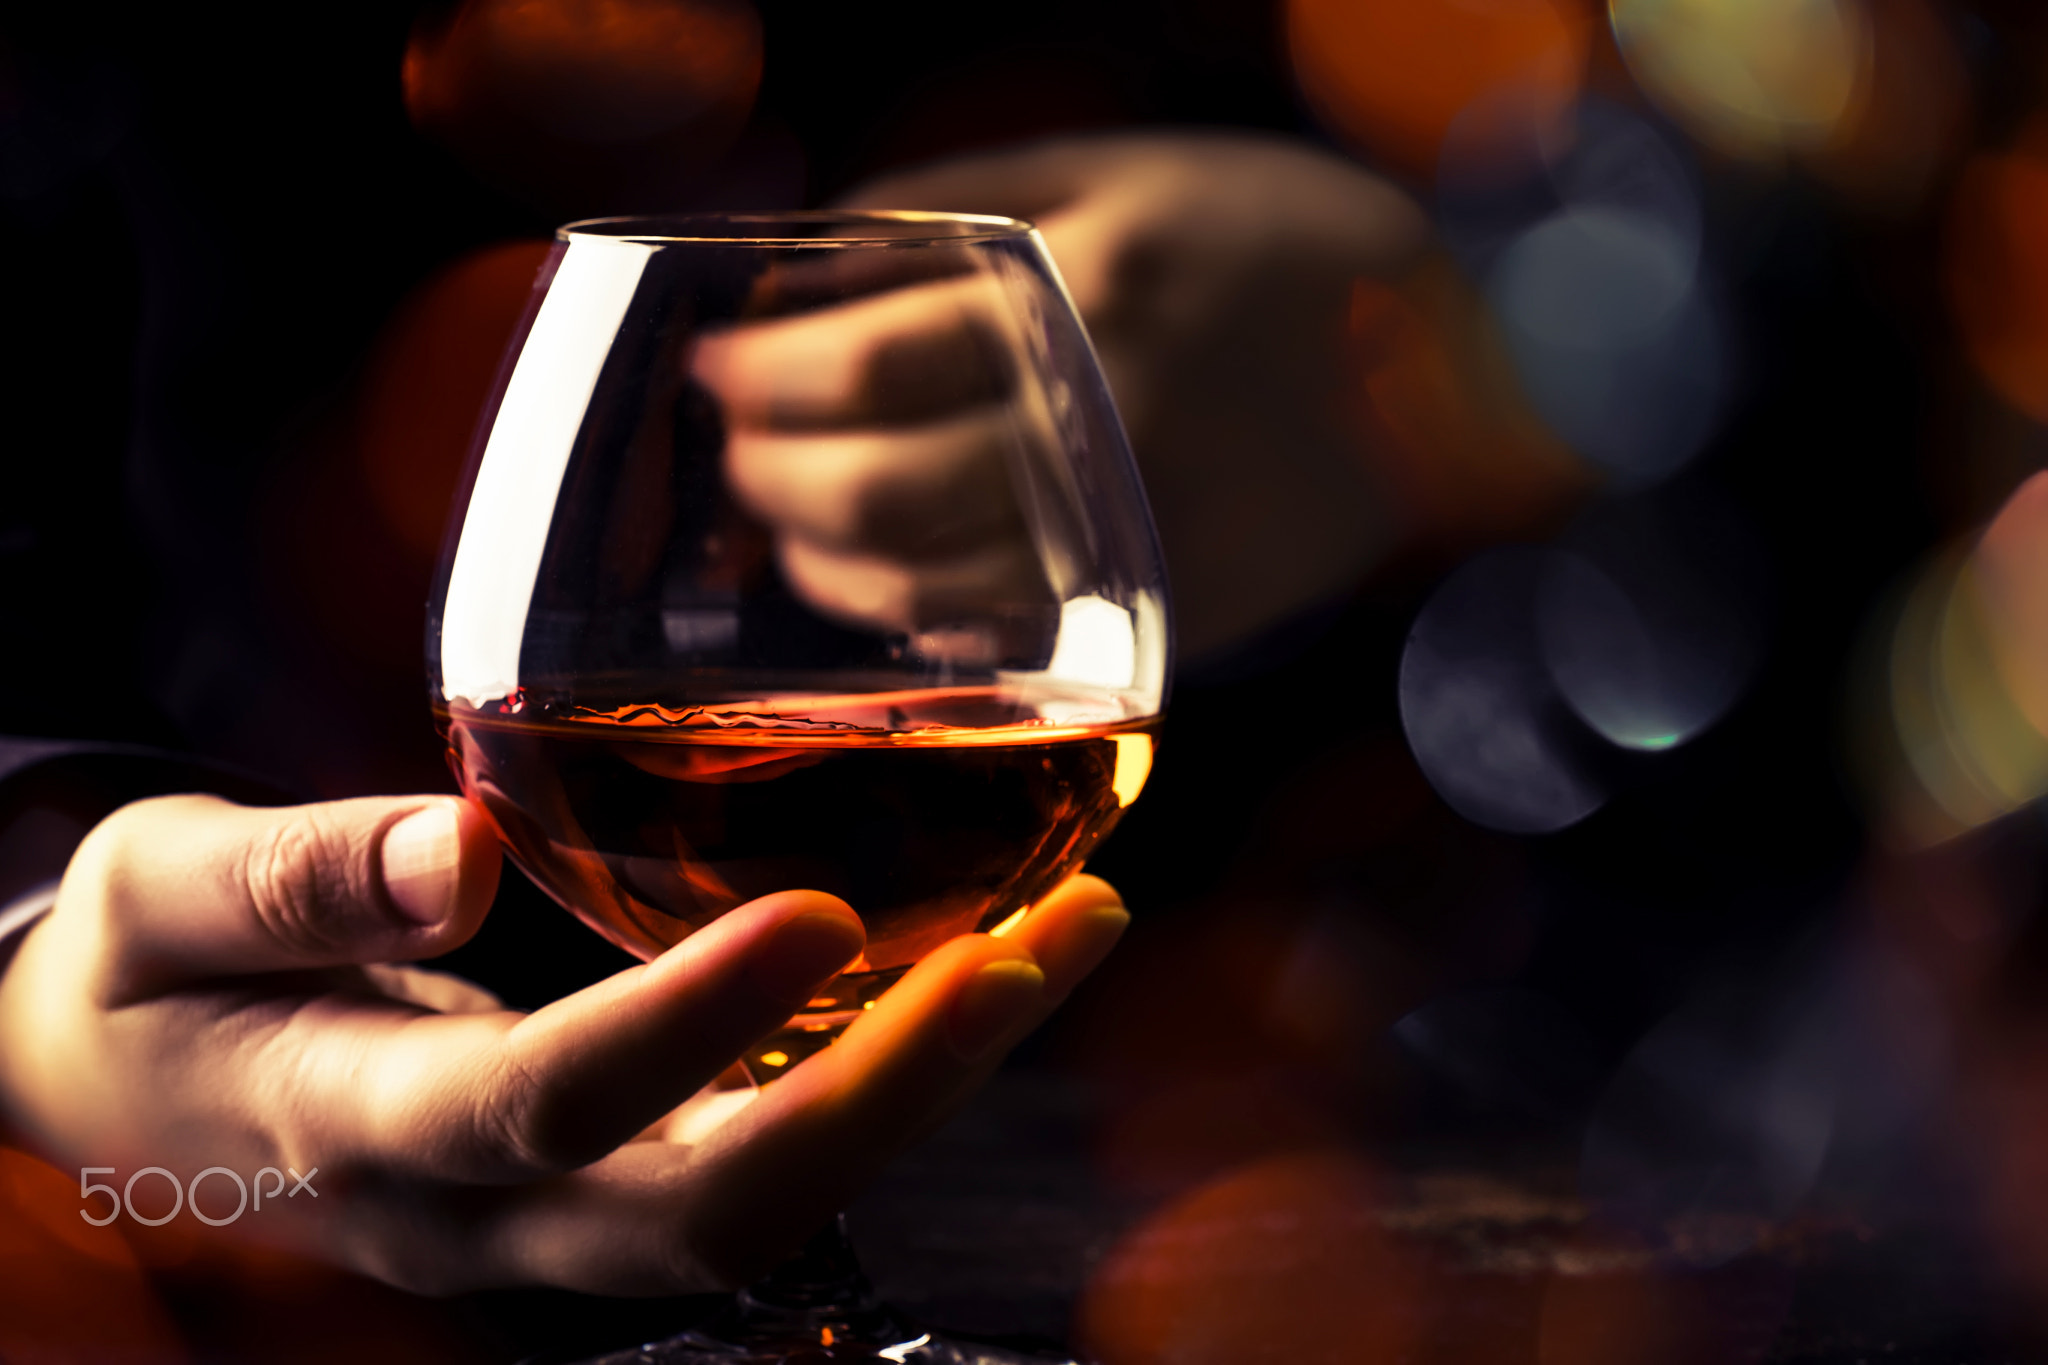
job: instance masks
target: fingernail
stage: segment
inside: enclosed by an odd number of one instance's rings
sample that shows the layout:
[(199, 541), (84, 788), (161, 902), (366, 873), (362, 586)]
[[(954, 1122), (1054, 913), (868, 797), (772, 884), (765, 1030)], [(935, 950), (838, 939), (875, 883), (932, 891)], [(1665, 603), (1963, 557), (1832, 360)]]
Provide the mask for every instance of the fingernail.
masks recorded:
[(1043, 1003), (1045, 978), (1038, 966), (1027, 960), (1009, 959), (989, 963), (977, 971), (960, 989), (950, 1007), (947, 1024), (948, 1038), (956, 1054), (964, 1061), (976, 1061), (1007, 1033), (1023, 1022)]
[(451, 911), (459, 884), (461, 847), (455, 802), (443, 799), (410, 814), (386, 831), (381, 850), (382, 872), (386, 891), (394, 907), (406, 918), (423, 925), (438, 924)]
[(847, 965), (862, 949), (865, 938), (858, 924), (842, 915), (814, 911), (795, 916), (777, 929), (766, 947), (749, 962), (749, 971), (758, 988), (773, 999), (794, 1008), (808, 1002), (818, 986)]

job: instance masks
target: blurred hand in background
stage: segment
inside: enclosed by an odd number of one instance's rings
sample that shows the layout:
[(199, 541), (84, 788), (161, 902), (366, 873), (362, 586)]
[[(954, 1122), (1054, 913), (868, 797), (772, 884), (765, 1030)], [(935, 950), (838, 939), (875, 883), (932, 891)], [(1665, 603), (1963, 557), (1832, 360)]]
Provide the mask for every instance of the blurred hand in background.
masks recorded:
[[(693, 374), (718, 397), (726, 429), (724, 460), (730, 486), (743, 503), (777, 533), (778, 559), (791, 586), (814, 608), (856, 626), (903, 632), (1007, 602), (1052, 600), (1011, 481), (1011, 461), (1030, 458), (1054, 434), (1029, 420), (1028, 377), (1001, 281), (985, 274), (850, 283), (877, 290), (826, 306), (719, 330), (698, 339), (690, 360)], [(802, 286), (803, 264), (778, 282)], [(828, 274), (841, 263), (829, 254), (816, 264)]]
[(1183, 648), (1191, 658), (1214, 652), (1343, 590), (1386, 555), (1404, 529), (1364, 434), (1346, 329), (1355, 282), (1396, 278), (1423, 255), (1428, 232), (1421, 210), (1390, 184), (1338, 158), (1269, 137), (1181, 133), (1071, 139), (953, 161), (872, 181), (846, 198), (848, 206), (1004, 214), (1037, 222), (1093, 337), (1139, 461), (1169, 563)]

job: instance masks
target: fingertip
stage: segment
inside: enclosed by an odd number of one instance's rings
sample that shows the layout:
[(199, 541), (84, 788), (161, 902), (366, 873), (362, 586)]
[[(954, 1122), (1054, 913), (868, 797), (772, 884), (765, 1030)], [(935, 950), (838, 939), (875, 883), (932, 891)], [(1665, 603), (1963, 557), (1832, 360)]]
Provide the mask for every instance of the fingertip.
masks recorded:
[(827, 892), (805, 889), (798, 889), (778, 893), (762, 898), (761, 903), (772, 904), (786, 915), (815, 914), (838, 917), (850, 923), (864, 937), (864, 925), (857, 913), (845, 899)]
[(1057, 951), (1050, 949), (1039, 955), (1046, 968), (1052, 994), (1063, 999), (1103, 962), (1118, 943), (1131, 922), (1130, 913), (1119, 901), (1093, 905), (1076, 918), (1073, 929)]
[(984, 963), (956, 989), (946, 1014), (946, 1037), (958, 1059), (967, 1063), (977, 1063), (1009, 1035), (1034, 1020), (1045, 1002), (1047, 978), (1039, 965), (1027, 957), (1003, 957)]
[(384, 830), (380, 846), (380, 871), (389, 902), (406, 921), (421, 927), (437, 926), (448, 917), (458, 898), (462, 859), (458, 804), (446, 798), (429, 801), (400, 816)]
[(435, 939), (462, 939), (475, 931), (496, 892), (501, 862), (495, 827), (479, 805), (461, 797), (434, 797), (397, 819), (385, 830), (380, 843), (380, 871), (388, 901), (405, 922), (433, 932)]
[(774, 1001), (795, 1009), (805, 1004), (823, 984), (853, 963), (865, 948), (864, 924), (845, 902), (822, 892), (785, 893), (778, 907), (783, 917), (747, 962), (747, 972), (757, 988)]
[(1046, 973), (1050, 998), (1062, 999), (1103, 962), (1128, 927), (1131, 917), (1115, 887), (1098, 877), (1082, 874), (1070, 878), (1038, 904), (1009, 937), (1035, 956)]
[[(786, 926), (794, 920), (815, 918), (821, 926), (828, 922), (850, 937), (853, 946), (848, 959), (865, 948), (865, 924), (849, 903), (842, 898), (826, 892), (807, 889), (795, 889), (770, 894), (750, 902), (727, 915), (726, 920), (745, 914), (764, 926)], [(766, 932), (774, 935), (779, 929), (767, 927)]]
[(495, 898), (502, 874), (503, 846), (494, 822), (480, 803), (470, 798), (455, 798), (461, 874), (454, 913), (449, 917), (452, 923), (460, 926), (465, 939), (479, 925)]
[(1120, 910), (1124, 908), (1123, 898), (1114, 886), (1099, 876), (1085, 873), (1079, 873), (1067, 879), (1047, 898), (1047, 903), (1056, 903), (1064, 909), (1079, 909), (1083, 907), (1112, 906)]

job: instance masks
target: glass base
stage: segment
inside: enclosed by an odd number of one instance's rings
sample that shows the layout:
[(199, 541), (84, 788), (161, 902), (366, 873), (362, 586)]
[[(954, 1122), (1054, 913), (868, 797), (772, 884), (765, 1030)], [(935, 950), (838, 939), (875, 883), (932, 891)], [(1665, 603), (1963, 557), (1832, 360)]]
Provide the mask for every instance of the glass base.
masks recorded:
[(877, 1301), (847, 1242), (842, 1219), (836, 1219), (812, 1238), (798, 1257), (735, 1296), (732, 1306), (707, 1323), (680, 1336), (592, 1358), (580, 1365), (829, 1365), (833, 1362), (894, 1362), (898, 1365), (1079, 1365), (1065, 1352), (1049, 1353), (925, 1331), (905, 1322)]
[(831, 1344), (740, 1344), (692, 1331), (673, 1339), (599, 1357), (585, 1365), (827, 1365), (832, 1362), (897, 1362), (901, 1365), (1079, 1365), (1065, 1353), (1049, 1355), (1022, 1351), (997, 1345), (922, 1332), (888, 1343), (833, 1340)]

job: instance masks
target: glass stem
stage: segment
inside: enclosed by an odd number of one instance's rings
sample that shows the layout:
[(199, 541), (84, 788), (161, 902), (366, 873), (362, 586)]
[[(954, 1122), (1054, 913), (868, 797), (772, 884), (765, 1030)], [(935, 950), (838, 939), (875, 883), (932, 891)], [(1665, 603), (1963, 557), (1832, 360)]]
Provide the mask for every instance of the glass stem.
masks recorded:
[(866, 1348), (885, 1354), (888, 1348), (900, 1348), (914, 1333), (879, 1304), (848, 1240), (842, 1214), (811, 1237), (798, 1255), (738, 1294), (730, 1316), (699, 1331), (714, 1341), (781, 1348), (796, 1344)]
[(799, 1253), (758, 1282), (739, 1292), (740, 1310), (749, 1318), (803, 1316), (807, 1317), (852, 1316), (873, 1312), (877, 1306), (873, 1291), (860, 1266), (845, 1229), (844, 1214), (839, 1214), (810, 1238)]

